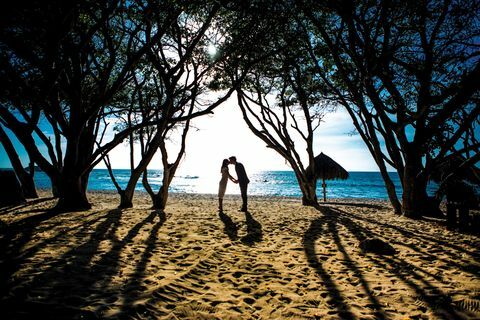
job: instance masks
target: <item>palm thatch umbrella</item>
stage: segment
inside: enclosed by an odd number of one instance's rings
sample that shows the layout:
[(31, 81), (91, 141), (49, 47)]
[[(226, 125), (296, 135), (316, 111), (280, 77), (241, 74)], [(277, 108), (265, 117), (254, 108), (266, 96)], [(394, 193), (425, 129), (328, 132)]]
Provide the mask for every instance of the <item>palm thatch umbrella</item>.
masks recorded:
[(349, 177), (349, 173), (341, 166), (327, 155), (321, 153), (314, 158), (314, 173), (309, 165), (306, 170), (308, 175), (313, 176), (317, 179), (322, 179), (323, 197), (326, 202), (326, 185), (325, 180), (345, 180)]

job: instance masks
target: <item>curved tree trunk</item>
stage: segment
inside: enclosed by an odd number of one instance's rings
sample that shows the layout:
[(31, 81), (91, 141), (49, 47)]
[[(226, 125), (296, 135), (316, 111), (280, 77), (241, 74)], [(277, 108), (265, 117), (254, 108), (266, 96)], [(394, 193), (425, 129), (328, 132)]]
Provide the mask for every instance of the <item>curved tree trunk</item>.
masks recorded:
[(55, 210), (64, 211), (81, 211), (90, 209), (91, 205), (88, 200), (86, 194), (90, 171), (86, 172), (83, 170), (89, 166), (89, 158), (91, 154), (91, 150), (93, 141), (91, 141), (92, 137), (88, 135), (87, 130), (71, 130), (79, 134), (72, 134), (72, 138), (67, 140), (67, 148), (65, 156), (63, 169), (59, 178), (60, 186), (59, 191), (59, 200)]
[(142, 174), (142, 173), (146, 172), (147, 168), (154, 156), (160, 144), (162, 139), (161, 130), (159, 130), (149, 145), (147, 150), (143, 156), (139, 163), (132, 172), (127, 185), (124, 192), (120, 193), (121, 197), (121, 202), (118, 208), (131, 208), (133, 205), (133, 198), (136, 185)]
[(428, 197), (426, 189), (427, 187), (427, 180), (422, 172), (422, 164), (420, 156), (407, 156), (402, 183), (403, 188), (402, 203), (403, 214), (407, 217), (414, 218), (420, 218), (428, 207)]
[[(385, 187), (386, 185), (387, 194), (389, 198), (389, 200), (394, 210), (394, 213), (400, 215), (402, 212), (402, 207), (400, 202), (397, 196), (395, 186), (390, 177), (386, 178), (384, 176)], [(385, 174), (388, 175), (388, 174), (389, 173)]]
[(313, 177), (305, 177), (300, 174), (301, 173), (296, 173), (297, 177), (297, 180), (302, 193), (302, 205), (307, 206), (311, 206), (315, 207), (318, 206), (318, 201), (316, 193), (316, 179)]
[(156, 209), (163, 210), (167, 207), (166, 206), (168, 199), (168, 195), (169, 195), (168, 191), (168, 187), (165, 187), (163, 184), (156, 195), (153, 197), (152, 198), (153, 205), (152, 208)]
[(134, 172), (132, 172), (131, 177), (130, 175), (129, 181), (125, 190), (121, 190), (119, 191), (120, 197), (120, 203), (118, 207), (119, 208), (123, 209), (128, 208), (132, 208), (133, 206), (133, 198), (136, 184), (138, 180), (140, 175), (138, 175)]
[(38, 196), (35, 185), (34, 178), (35, 171), (33, 162), (32, 161), (29, 165), (30, 169), (29, 168), (30, 172), (28, 172), (22, 168), (22, 175), (24, 175), (20, 180), (22, 185), (22, 189), (26, 198), (38, 198)]
[(4, 108), (0, 108), (0, 115), (7, 125), (8, 128), (13, 132), (28, 154), (30, 160), (40, 167), (41, 170), (50, 178), (52, 186), (52, 192), (55, 197), (59, 196), (60, 183), (59, 178), (61, 168), (55, 165), (56, 159), (52, 158), (48, 161), (40, 151), (32, 134), (31, 126), (21, 122), (14, 116)]
[(129, 192), (128, 190), (124, 190), (120, 192), (119, 191), (120, 199), (120, 203), (118, 207), (118, 208), (122, 209), (131, 208), (133, 207), (133, 196), (134, 192)]
[(26, 198), (38, 198), (38, 195), (35, 186), (33, 178), (33, 167), (30, 174), (23, 168), (22, 164), (18, 155), (10, 139), (1, 126), (0, 127), (0, 142), (3, 146), (8, 156), (16, 175), (20, 182), (23, 193)]
[[(155, 209), (165, 210), (168, 199), (168, 189), (173, 179), (177, 166), (174, 164), (168, 164), (166, 168), (165, 166), (163, 172), (162, 185), (159, 190), (152, 198), (152, 204), (153, 202), (152, 208)], [(162, 149), (164, 146), (162, 143)]]
[(302, 191), (302, 205), (307, 206), (314, 206), (312, 207), (318, 206), (318, 201), (315, 190), (316, 188), (315, 186), (305, 185), (302, 188), (301, 184), (300, 187)]
[(396, 189), (394, 184), (389, 175), (384, 164), (382, 161), (382, 165), (379, 165), (381, 175), (384, 181), (389, 199), (392, 206), (394, 210), (394, 213), (400, 215), (402, 212), (402, 207), (396, 193)]

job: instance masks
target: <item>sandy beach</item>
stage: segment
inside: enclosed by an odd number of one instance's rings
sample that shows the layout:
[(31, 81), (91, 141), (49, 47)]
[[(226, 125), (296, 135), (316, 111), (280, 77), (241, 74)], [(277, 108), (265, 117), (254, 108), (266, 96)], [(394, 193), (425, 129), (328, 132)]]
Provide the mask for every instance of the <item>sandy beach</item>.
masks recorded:
[[(135, 199), (135, 209), (117, 210), (118, 198), (115, 193), (97, 192), (88, 194), (93, 206), (90, 211), (55, 214), (48, 211), (55, 203), (44, 190), (41, 199), (31, 201), (26, 205), (0, 210), (1, 319), (312, 319), (480, 319), (480, 238), (474, 235), (448, 231), (441, 221), (423, 220), (417, 221), (394, 215), (387, 202), (342, 200), (322, 204), (320, 210), (302, 206), (299, 199), (251, 197), (249, 213), (238, 212), (242, 200), (237, 196), (226, 196), (223, 215), (218, 213), (216, 195), (172, 194), (165, 212), (150, 210), (147, 196), (140, 194)], [(391, 245), (396, 252), (390, 255), (364, 252), (360, 245), (364, 239), (380, 239)]]

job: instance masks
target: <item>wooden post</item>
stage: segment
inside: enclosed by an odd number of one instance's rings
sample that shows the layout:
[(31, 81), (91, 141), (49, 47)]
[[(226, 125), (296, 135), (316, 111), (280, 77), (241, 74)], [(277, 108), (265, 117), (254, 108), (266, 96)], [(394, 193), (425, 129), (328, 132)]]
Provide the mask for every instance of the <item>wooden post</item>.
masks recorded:
[(322, 178), (322, 183), (323, 193), (323, 197), (325, 203), (326, 201), (326, 185), (325, 180), (326, 179)]
[(456, 226), (457, 222), (456, 211), (456, 207), (453, 203), (449, 202), (447, 202), (447, 207), (446, 218), (447, 228), (450, 229), (454, 229)]
[(460, 230), (468, 230), (469, 228), (469, 208), (465, 204), (461, 204), (459, 207), (458, 212), (459, 213), (458, 218), (458, 226)]

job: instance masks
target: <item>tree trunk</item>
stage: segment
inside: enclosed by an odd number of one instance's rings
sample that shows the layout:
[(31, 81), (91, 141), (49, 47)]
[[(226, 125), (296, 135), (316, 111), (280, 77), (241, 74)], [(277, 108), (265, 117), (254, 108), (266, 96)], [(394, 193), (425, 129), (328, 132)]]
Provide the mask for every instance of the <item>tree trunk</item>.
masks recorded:
[(13, 169), (16, 175), (20, 182), (23, 193), (26, 198), (38, 198), (33, 178), (33, 174), (30, 174), (24, 169), (19, 157), (10, 139), (6, 133), (0, 125), (0, 142), (3, 146), (6, 152), (11, 163)]
[(392, 206), (394, 210), (394, 213), (400, 215), (402, 212), (402, 208), (397, 196), (395, 186), (388, 173), (385, 168), (385, 170), (381, 170), (381, 174), (384, 181), (389, 199)]
[[(161, 142), (163, 138), (161, 134), (162, 130), (159, 130), (153, 138), (151, 142), (149, 143), (147, 151), (143, 153), (140, 161), (137, 166), (132, 170), (127, 186), (124, 192), (120, 193), (121, 198), (121, 202), (118, 208), (129, 208), (133, 207), (133, 199), (135, 188), (139, 179), (142, 174), (146, 172), (148, 166), (156, 153)], [(130, 157), (132, 162), (133, 163), (133, 148), (130, 152)], [(146, 181), (146, 177), (144, 174), (144, 179), (143, 184), (149, 183)], [(152, 201), (155, 197), (150, 194)], [(149, 192), (149, 187), (146, 187), (147, 192)], [(134, 168), (132, 163), (131, 168)]]
[(132, 191), (126, 190), (119, 192), (120, 196), (120, 203), (118, 207), (118, 208), (123, 209), (128, 208), (132, 208), (133, 206), (133, 196), (134, 192)]
[(420, 218), (428, 206), (428, 196), (426, 191), (427, 185), (427, 180), (422, 172), (421, 158), (417, 157), (413, 160), (407, 158), (402, 184), (403, 190), (402, 201), (403, 213), (406, 217), (415, 218)]
[(455, 205), (447, 202), (446, 221), (447, 227), (449, 230), (453, 230), (456, 227), (457, 223), (457, 209)]
[(302, 205), (307, 206), (314, 206), (312, 207), (318, 206), (318, 200), (316, 194), (316, 179), (298, 179), (299, 184), (302, 194)]
[(56, 207), (57, 210), (65, 212), (70, 211), (82, 211), (90, 209), (91, 205), (88, 200), (86, 194), (86, 183), (85, 178), (77, 174), (65, 172), (63, 173), (61, 179), (61, 187), (59, 191), (59, 200)]
[(165, 210), (168, 199), (169, 193), (168, 189), (172, 181), (177, 168), (178, 163), (167, 164), (163, 171), (162, 185), (157, 193), (152, 199), (153, 204), (152, 208), (156, 209)]
[[(32, 167), (32, 173), (27, 172), (22, 168), (21, 178), (19, 177), (21, 183), (22, 189), (26, 198), (29, 199), (38, 198), (38, 196), (35, 185), (34, 180), (34, 170)], [(17, 172), (17, 176), (19, 176), (18, 174)]]
[(469, 210), (467, 206), (462, 205), (459, 207), (458, 214), (458, 224), (459, 230), (464, 231), (469, 229), (470, 223)]
[(85, 167), (88, 162), (87, 160), (90, 154), (86, 148), (87, 147), (80, 148), (75, 145), (87, 145), (87, 143), (78, 143), (78, 139), (77, 141), (68, 141), (67, 150), (62, 171), (59, 178), (59, 200), (56, 209), (60, 211), (81, 211), (90, 209), (91, 205), (88, 200), (86, 194), (90, 171), (84, 172)]
[(168, 198), (168, 186), (166, 187), (163, 185), (162, 185), (158, 192), (152, 199), (153, 204), (153, 208), (156, 209), (164, 210), (166, 207), (167, 202)]
[(131, 175), (129, 179), (129, 181), (125, 190), (119, 191), (119, 192), (121, 199), (118, 208), (124, 209), (127, 208), (132, 208), (133, 206), (133, 198), (136, 185), (140, 175), (137, 170), (134, 170)]
[(60, 196), (60, 178), (57, 176), (52, 176), (54, 175), (50, 176), (49, 177), (51, 182), (52, 190), (52, 194), (55, 198), (59, 198)]
[[(59, 180), (60, 168), (54, 165), (54, 159), (47, 160), (39, 150), (35, 140), (32, 135), (32, 131), (29, 125), (19, 122), (18, 119), (8, 112), (2, 111), (1, 114), (8, 127), (15, 135), (25, 149), (31, 161), (38, 165), (43, 172), (50, 178), (52, 185), (52, 189), (54, 196), (59, 197), (60, 182)], [(0, 111), (4, 110), (2, 107)]]

